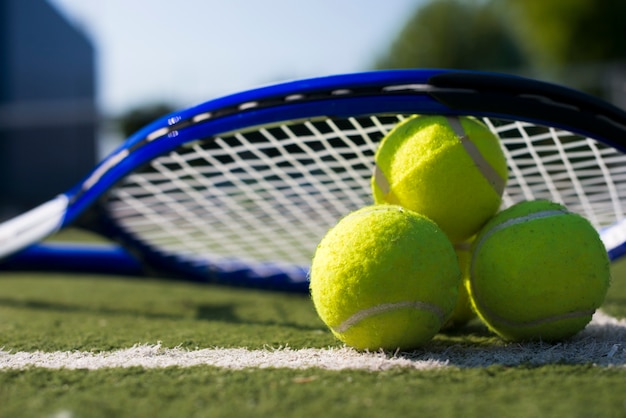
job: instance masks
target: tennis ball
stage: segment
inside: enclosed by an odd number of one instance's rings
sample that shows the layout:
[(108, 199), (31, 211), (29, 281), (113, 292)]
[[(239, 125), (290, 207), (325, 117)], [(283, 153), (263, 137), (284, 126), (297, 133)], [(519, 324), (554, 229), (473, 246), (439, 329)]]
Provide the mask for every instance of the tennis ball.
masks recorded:
[(413, 116), (399, 123), (383, 139), (375, 155), (375, 168), (371, 182), (375, 204), (387, 203), (400, 205), (424, 215), (436, 222), (454, 243), (462, 242), (474, 235), (500, 208), (502, 194), (508, 178), (506, 160), (498, 138), (481, 122), (471, 117)]
[(456, 305), (449, 319), (442, 327), (442, 331), (449, 331), (461, 328), (477, 316), (472, 307), (470, 297), (467, 288), (469, 285), (469, 278), (471, 259), (471, 242), (460, 243), (455, 245), (455, 249), (460, 268), (462, 275), (462, 279), (459, 288), (459, 292)]
[(505, 339), (513, 341), (530, 340), (556, 341), (572, 336), (584, 328), (590, 321), (595, 311), (603, 302), (610, 283), (610, 272), (608, 256), (598, 233), (588, 221), (581, 216), (570, 212), (562, 205), (542, 200), (517, 203), (501, 212), (488, 222), (473, 243), (470, 284), (469, 289), (473, 305), (479, 316), (492, 330)]
[(346, 216), (330, 229), (319, 244), (313, 258), (310, 273), (310, 288), (312, 300), (319, 316), (337, 338), (348, 345), (360, 350), (406, 350), (421, 346), (430, 340), (447, 320), (456, 303), (460, 279), (460, 272), (453, 246), (437, 225), (426, 217), (394, 205), (374, 205), (365, 207)]

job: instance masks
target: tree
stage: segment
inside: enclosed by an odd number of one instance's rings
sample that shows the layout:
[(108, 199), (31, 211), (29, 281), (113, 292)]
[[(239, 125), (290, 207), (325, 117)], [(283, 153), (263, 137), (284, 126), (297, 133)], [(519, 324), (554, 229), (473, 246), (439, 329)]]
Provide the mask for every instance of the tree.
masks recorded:
[(626, 81), (626, 25), (623, 20), (626, 15), (626, 0), (431, 0), (412, 15), (390, 47), (389, 51), (374, 64), (377, 69), (392, 68), (429, 67), (487, 70), (510, 72), (568, 85), (608, 99), (626, 107), (626, 97), (622, 87)]
[(434, 67), (462, 69), (500, 70), (524, 66), (525, 58), (515, 38), (495, 9), (483, 1), (443, 0), (431, 0), (431, 2), (418, 9), (405, 25), (393, 43), (388, 53), (377, 61), (375, 65), (377, 69), (393, 68)]
[(504, 0), (499, 3), (498, 7), (511, 23), (520, 45), (526, 50), (532, 65), (550, 71), (556, 68), (602, 62), (626, 61), (626, 22), (626, 1), (622, 0)]

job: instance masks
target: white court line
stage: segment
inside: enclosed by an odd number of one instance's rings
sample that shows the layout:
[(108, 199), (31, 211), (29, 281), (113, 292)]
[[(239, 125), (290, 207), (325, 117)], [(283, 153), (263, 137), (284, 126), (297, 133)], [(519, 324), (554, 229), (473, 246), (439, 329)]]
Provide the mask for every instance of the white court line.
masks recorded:
[(289, 348), (253, 350), (242, 348), (217, 348), (190, 350), (179, 348), (165, 348), (160, 345), (141, 345), (109, 352), (11, 352), (0, 348), (0, 371), (32, 368), (63, 369), (92, 369), (138, 367), (151, 368), (209, 366), (227, 369), (268, 368), (346, 370), (359, 370), (378, 371), (396, 368), (428, 370), (450, 367), (484, 367), (492, 365), (538, 365), (562, 363), (626, 367), (626, 319), (619, 320), (598, 311), (586, 329), (570, 340), (555, 344), (539, 343), (517, 344), (495, 344), (491, 346), (448, 346), (438, 350), (428, 346), (412, 353), (361, 353), (349, 348), (307, 349), (293, 349)]

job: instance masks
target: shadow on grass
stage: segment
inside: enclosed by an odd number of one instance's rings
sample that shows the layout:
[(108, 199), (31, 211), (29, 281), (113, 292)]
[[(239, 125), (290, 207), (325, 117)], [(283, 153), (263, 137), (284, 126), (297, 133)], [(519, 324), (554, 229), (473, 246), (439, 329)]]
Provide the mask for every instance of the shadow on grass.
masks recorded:
[(437, 363), (462, 368), (482, 368), (492, 366), (512, 367), (516, 366), (537, 367), (552, 365), (579, 365), (616, 366), (623, 367), (626, 363), (626, 320), (608, 316), (602, 312), (597, 312), (592, 321), (586, 328), (571, 338), (553, 342), (536, 341), (528, 342), (507, 342), (497, 337), (479, 322), (474, 322), (461, 329), (437, 335), (424, 349), (411, 352), (386, 353), (388, 357), (396, 357), (415, 362)]
[(89, 306), (73, 305), (64, 303), (6, 298), (0, 298), (0, 306), (12, 308), (16, 308), (43, 311), (52, 311), (60, 313), (86, 313), (99, 314), (113, 316), (135, 316), (148, 318), (177, 320), (185, 317), (177, 314), (146, 312), (135, 310), (114, 308), (110, 308), (99, 306)]
[(210, 321), (216, 321), (234, 324), (248, 324), (266, 326), (280, 326), (305, 331), (311, 331), (324, 330), (325, 328), (321, 327), (311, 326), (291, 321), (288, 320), (289, 314), (283, 310), (279, 311), (280, 320), (272, 319), (257, 319), (243, 318), (236, 313), (236, 305), (207, 305), (197, 305), (196, 310), (196, 318), (201, 320)]
[(252, 319), (240, 316), (237, 312), (237, 304), (190, 304), (185, 308), (195, 311), (195, 315), (158, 312), (150, 312), (133, 309), (116, 308), (101, 306), (71, 305), (73, 304), (35, 300), (28, 300), (0, 297), (0, 307), (14, 308), (41, 311), (65, 313), (90, 314), (108, 316), (131, 316), (152, 319), (179, 321), (184, 320), (192, 320), (252, 325), (289, 327), (293, 329), (305, 331), (314, 331), (324, 329), (323, 327), (310, 326), (288, 320), (289, 316), (288, 312), (279, 311), (277, 316), (282, 319)]

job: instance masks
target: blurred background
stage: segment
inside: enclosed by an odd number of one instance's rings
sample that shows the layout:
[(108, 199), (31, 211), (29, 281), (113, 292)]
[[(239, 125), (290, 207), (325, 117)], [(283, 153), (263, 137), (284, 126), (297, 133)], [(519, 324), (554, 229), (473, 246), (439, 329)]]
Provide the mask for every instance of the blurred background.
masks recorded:
[(579, 88), (626, 109), (626, 0), (388, 0), (319, 0), (307, 3), (285, 0), (177, 0), (0, 0), (0, 220), (35, 206), (80, 181), (95, 163), (128, 135), (160, 115), (225, 94), (290, 79), (378, 69), (427, 67), (497, 71), (527, 76)]

